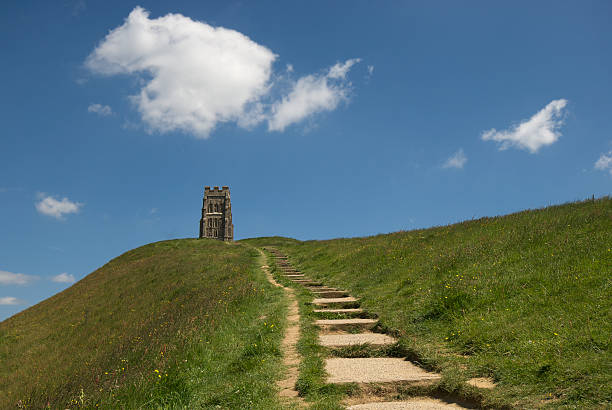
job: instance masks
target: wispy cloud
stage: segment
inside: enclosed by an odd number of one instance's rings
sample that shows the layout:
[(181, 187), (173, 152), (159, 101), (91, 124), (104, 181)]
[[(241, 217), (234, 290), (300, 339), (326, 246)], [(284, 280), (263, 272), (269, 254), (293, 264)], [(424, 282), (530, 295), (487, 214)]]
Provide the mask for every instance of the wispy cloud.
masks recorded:
[(21, 273), (14, 273), (6, 271), (0, 270), (0, 284), (5, 285), (26, 285), (37, 279), (38, 277), (33, 275), (29, 275)]
[(14, 297), (7, 296), (5, 297), (0, 297), (0, 305), (18, 305), (23, 304), (23, 301), (19, 299)]
[[(289, 95), (283, 98), (275, 81), (284, 75), (274, 73), (272, 65), (278, 56), (266, 47), (255, 42), (241, 32), (221, 27), (214, 27), (179, 14), (169, 14), (152, 20), (147, 10), (137, 6), (128, 16), (123, 24), (110, 32), (87, 58), (85, 64), (92, 72), (104, 75), (130, 74), (139, 76), (144, 73), (143, 87), (131, 100), (140, 113), (142, 121), (150, 131), (161, 132), (181, 131), (206, 139), (218, 124), (233, 123), (247, 129), (268, 120), (269, 130), (280, 130), (317, 112), (334, 109), (346, 95), (345, 75), (357, 59), (335, 64), (325, 76), (311, 75), (298, 79)], [(294, 67), (288, 64), (282, 73), (291, 73)]]
[(83, 204), (78, 202), (74, 202), (65, 197), (60, 200), (44, 194), (39, 194), (39, 201), (34, 205), (39, 213), (53, 217), (60, 220), (64, 219), (64, 216), (69, 214), (76, 213), (82, 208)]
[(88, 112), (93, 113), (95, 113), (101, 116), (109, 116), (113, 114), (113, 112), (110, 106), (96, 103), (95, 103), (88, 105)]
[(596, 161), (594, 167), (599, 170), (605, 171), (609, 171), (609, 172), (612, 177), (612, 150), (607, 153), (601, 154), (600, 158)]
[(532, 153), (537, 153), (540, 148), (555, 143), (561, 135), (559, 128), (563, 125), (564, 114), (564, 110), (568, 102), (565, 98), (552, 101), (545, 107), (530, 118), (507, 130), (502, 131), (498, 131), (494, 128), (483, 132), (481, 136), (482, 140), (490, 140), (500, 142), (500, 150), (504, 150), (511, 147), (514, 147), (527, 150)]
[(462, 169), (467, 161), (467, 158), (463, 150), (464, 149), (459, 149), (459, 150), (449, 157), (443, 165), (443, 168), (453, 168)]
[(61, 273), (57, 275), (52, 277), (51, 279), (53, 282), (62, 283), (74, 283), (76, 280), (74, 276), (74, 275), (66, 273)]
[(350, 84), (346, 79), (346, 75), (353, 65), (360, 61), (359, 59), (350, 59), (343, 63), (338, 63), (331, 67), (326, 73), (319, 75), (310, 75), (302, 77), (295, 82), (290, 93), (280, 101), (273, 105), (271, 117), (268, 121), (268, 130), (273, 131), (283, 131), (287, 126), (299, 122), (316, 113), (335, 110), (339, 103), (348, 99)]

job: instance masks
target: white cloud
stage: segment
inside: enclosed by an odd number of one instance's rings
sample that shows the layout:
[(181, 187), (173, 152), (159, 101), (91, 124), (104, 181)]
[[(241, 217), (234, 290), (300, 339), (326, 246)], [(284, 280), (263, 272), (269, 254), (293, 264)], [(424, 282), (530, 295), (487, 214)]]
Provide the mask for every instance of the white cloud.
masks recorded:
[(106, 105), (102, 105), (97, 103), (93, 104), (88, 105), (88, 112), (95, 113), (101, 116), (108, 116), (112, 114), (113, 112), (110, 106)]
[(321, 112), (334, 110), (341, 101), (347, 101), (351, 85), (346, 79), (346, 75), (352, 66), (361, 60), (359, 59), (351, 59), (343, 63), (338, 63), (331, 67), (327, 73), (318, 75), (308, 75), (300, 78), (294, 83), (290, 93), (272, 106), (271, 112), (268, 122), (268, 130), (273, 131), (282, 131), (291, 124), (299, 122), (312, 115)]
[(206, 137), (219, 122), (237, 121), (249, 113), (252, 103), (257, 102), (267, 91), (272, 69), (271, 65), (276, 57), (270, 50), (254, 42), (239, 32), (198, 22), (179, 14), (171, 14), (155, 19), (149, 19), (149, 12), (137, 6), (129, 15), (124, 24), (111, 31), (86, 60), (86, 66), (94, 72), (110, 75), (124, 73), (143, 73), (149, 77), (139, 94), (132, 97), (145, 123), (153, 130), (164, 132), (179, 130), (192, 133), (200, 137)]
[(443, 165), (443, 168), (453, 168), (462, 169), (467, 161), (467, 158), (464, 153), (463, 149), (460, 149), (456, 152), (450, 157), (447, 160)]
[(611, 176), (612, 176), (612, 151), (610, 151), (606, 154), (601, 154), (600, 158), (596, 161), (595, 166), (594, 164), (595, 169), (601, 170), (603, 171), (608, 170)]
[(74, 283), (76, 280), (74, 276), (74, 275), (66, 273), (62, 273), (52, 277), (51, 279), (53, 282), (62, 283)]
[(335, 79), (345, 79), (348, 72), (353, 65), (361, 61), (358, 57), (354, 59), (350, 59), (343, 63), (337, 63), (329, 69), (328, 78)]
[(57, 219), (63, 219), (64, 215), (78, 212), (82, 208), (83, 204), (81, 203), (71, 201), (65, 197), (60, 200), (58, 200), (51, 196), (45, 196), (44, 194), (40, 194), (40, 201), (34, 205), (39, 213), (53, 217)]
[(545, 107), (529, 119), (524, 121), (508, 130), (500, 131), (493, 129), (483, 132), (481, 136), (483, 140), (491, 140), (501, 142), (500, 151), (511, 147), (515, 147), (528, 150), (532, 153), (536, 153), (543, 146), (550, 145), (556, 142), (561, 135), (559, 129), (563, 124), (564, 110), (568, 102), (565, 98), (552, 101)]
[(368, 65), (367, 67), (368, 73), (370, 76), (373, 75), (374, 70), (374, 66), (372, 65)]
[(13, 297), (7, 296), (9, 297), (0, 297), (0, 305), (18, 305), (23, 303), (21, 300), (14, 297)]
[[(180, 14), (170, 14), (150, 20), (148, 11), (136, 6), (122, 25), (110, 32), (86, 59), (85, 65), (93, 72), (105, 75), (128, 74), (138, 75), (143, 85), (138, 94), (132, 96), (131, 100), (137, 108), (144, 123), (150, 131), (164, 132), (181, 131), (203, 138), (207, 138), (219, 123), (235, 123), (240, 127), (249, 128), (268, 120), (270, 129), (279, 130), (316, 112), (335, 108), (346, 92), (345, 75), (359, 59), (353, 59), (334, 65), (325, 76), (306, 76), (297, 81), (291, 95), (279, 102), (278, 84), (271, 79), (282, 79), (282, 75), (274, 76), (272, 64), (278, 58), (272, 51), (239, 32), (193, 20)], [(295, 111), (296, 98), (304, 95), (299, 93), (310, 93), (308, 109), (302, 110), (302, 114), (284, 115)], [(294, 67), (288, 64), (284, 72), (291, 73)], [(293, 110), (286, 109), (284, 104), (293, 104)], [(330, 79), (340, 83), (333, 86), (328, 83)]]
[(5, 285), (25, 285), (38, 278), (36, 276), (23, 274), (24, 273), (14, 273), (0, 270), (0, 284)]

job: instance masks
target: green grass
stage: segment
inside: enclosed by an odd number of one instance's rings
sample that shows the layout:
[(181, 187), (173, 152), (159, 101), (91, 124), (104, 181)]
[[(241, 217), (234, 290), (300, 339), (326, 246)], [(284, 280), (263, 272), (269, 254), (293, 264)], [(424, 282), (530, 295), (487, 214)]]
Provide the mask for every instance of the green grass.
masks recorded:
[[(293, 263), (310, 277), (321, 280), (327, 285), (350, 290), (352, 295), (363, 298), (363, 307), (379, 316), (384, 327), (400, 338), (401, 348), (425, 367), (442, 373), (442, 389), (460, 396), (479, 397), (483, 406), (596, 408), (612, 405), (612, 199), (604, 198), (598, 200), (573, 203), (499, 217), (475, 220), (447, 226), (361, 238), (301, 242), (282, 238), (263, 238), (246, 240), (256, 246), (274, 245), (289, 255)], [(471, 377), (492, 377), (499, 386), (491, 391), (479, 391), (462, 383)]]
[(227, 244), (210, 240), (177, 240), (155, 243), (130, 251), (115, 259), (66, 290), (0, 323), (0, 408), (202, 408), (211, 407), (232, 408), (280, 408), (274, 381), (281, 377), (282, 368), (279, 347), (285, 322), (286, 306), (282, 291), (271, 286), (258, 268), (261, 261), (258, 252), (245, 246)]

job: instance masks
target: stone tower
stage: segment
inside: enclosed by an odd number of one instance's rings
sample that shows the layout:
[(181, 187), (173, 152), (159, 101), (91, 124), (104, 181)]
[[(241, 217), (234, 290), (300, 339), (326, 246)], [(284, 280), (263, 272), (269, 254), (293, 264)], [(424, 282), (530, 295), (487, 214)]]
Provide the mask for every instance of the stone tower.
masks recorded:
[(204, 192), (202, 215), (200, 222), (200, 229), (199, 238), (211, 238), (226, 241), (233, 241), (234, 226), (232, 222), (230, 195), (229, 187), (223, 186), (220, 190), (217, 185), (212, 189), (206, 185)]

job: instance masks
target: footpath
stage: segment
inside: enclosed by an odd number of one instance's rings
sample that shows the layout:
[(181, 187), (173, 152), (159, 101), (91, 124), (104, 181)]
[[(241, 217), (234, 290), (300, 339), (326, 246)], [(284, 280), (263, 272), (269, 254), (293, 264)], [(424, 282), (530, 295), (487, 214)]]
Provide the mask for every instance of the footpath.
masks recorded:
[[(319, 340), (321, 345), (335, 352), (325, 359), (325, 368), (327, 375), (327, 382), (332, 384), (357, 383), (365, 393), (354, 397), (348, 398), (344, 404), (350, 409), (459, 409), (466, 408), (457, 403), (425, 396), (394, 400), (394, 394), (389, 394), (398, 385), (427, 385), (439, 381), (441, 375), (429, 372), (414, 364), (404, 357), (393, 357), (389, 353), (393, 352), (392, 346), (396, 345), (398, 341), (392, 336), (377, 332), (378, 319), (361, 308), (359, 300), (343, 290), (326, 286), (322, 283), (311, 279), (293, 267), (286, 256), (273, 247), (264, 248), (273, 255), (277, 266), (285, 277), (295, 283), (305, 287), (313, 294), (314, 312), (321, 317), (314, 322), (320, 329)], [(350, 353), (359, 350), (373, 352), (374, 357), (341, 357), (344, 351), (347, 356), (354, 356)], [(282, 382), (284, 390), (288, 388), (287, 383), (295, 382), (297, 378), (297, 370), (293, 367), (294, 372), (292, 378)], [(297, 309), (295, 295), (291, 294), (292, 298), (290, 303)], [(298, 395), (292, 385), (292, 395)], [(288, 334), (292, 332), (290, 319)], [(297, 332), (292, 337), (297, 342)]]

